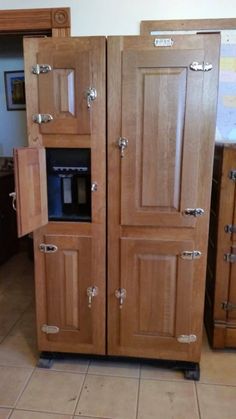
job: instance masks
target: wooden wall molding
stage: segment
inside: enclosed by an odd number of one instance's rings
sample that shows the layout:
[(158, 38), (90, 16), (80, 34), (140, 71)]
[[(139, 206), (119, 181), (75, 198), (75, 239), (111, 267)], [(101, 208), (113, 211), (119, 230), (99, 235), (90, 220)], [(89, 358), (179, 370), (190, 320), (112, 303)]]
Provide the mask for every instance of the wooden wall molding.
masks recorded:
[[(59, 28), (64, 35), (69, 36), (71, 24), (70, 19), (70, 8), (44, 8), (42, 9), (30, 9), (8, 10), (4, 10), (0, 11), (0, 33), (14, 32), (25, 31), (34, 31), (51, 30), (53, 36), (60, 36)], [(55, 34), (53, 33), (55, 29)]]
[(222, 19), (203, 19), (181, 20), (159, 20), (141, 21), (140, 30), (140, 35), (150, 35), (150, 31), (171, 31), (176, 30), (176, 31), (180, 30), (184, 31), (191, 30), (210, 30), (215, 31), (231, 29), (236, 29), (236, 18), (226, 18)]

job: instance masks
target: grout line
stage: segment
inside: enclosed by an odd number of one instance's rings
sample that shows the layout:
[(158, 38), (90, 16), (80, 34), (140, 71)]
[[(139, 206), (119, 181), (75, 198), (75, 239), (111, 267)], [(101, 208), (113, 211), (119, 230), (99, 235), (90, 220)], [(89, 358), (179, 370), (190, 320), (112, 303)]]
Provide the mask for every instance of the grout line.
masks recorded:
[(194, 382), (195, 387), (195, 391), (197, 402), (198, 411), (199, 419), (203, 418), (202, 417), (201, 414), (200, 404), (199, 397), (198, 393), (197, 384), (198, 383)]
[[(9, 330), (3, 338), (0, 343), (1, 344), (10, 336), (11, 336), (10, 334), (15, 327), (16, 325), (17, 327), (17, 323), (21, 321), (26, 312), (29, 308), (31, 306), (33, 299), (30, 304), (27, 307), (21, 314), (18, 319), (17, 319)], [(13, 334), (12, 336), (14, 336)]]
[(137, 399), (136, 412), (136, 419), (138, 419), (139, 407), (140, 390), (141, 380), (141, 372), (142, 364), (140, 364), (139, 370), (139, 374), (138, 389)]
[(78, 406), (81, 395), (84, 387), (85, 381), (87, 377), (87, 373), (85, 374), (84, 375), (84, 379), (82, 384), (81, 387), (80, 391), (77, 397), (77, 401), (76, 401), (74, 410), (72, 414), (73, 418), (74, 416)]
[(23, 387), (22, 391), (20, 392), (15, 402), (14, 407), (15, 408), (19, 400), (23, 394), (23, 393), (28, 385), (30, 380), (31, 379), (33, 374), (34, 374), (35, 368), (34, 368), (26, 381), (24, 386)]

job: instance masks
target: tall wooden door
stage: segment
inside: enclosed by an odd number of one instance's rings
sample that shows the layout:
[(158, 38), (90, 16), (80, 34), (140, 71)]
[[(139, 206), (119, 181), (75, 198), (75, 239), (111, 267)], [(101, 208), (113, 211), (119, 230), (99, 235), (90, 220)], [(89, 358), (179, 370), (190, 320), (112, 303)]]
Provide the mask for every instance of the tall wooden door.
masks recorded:
[[(17, 192), (18, 216), (21, 234), (28, 233), (30, 229), (37, 229), (34, 233), (34, 246), (38, 345), (40, 350), (49, 351), (75, 352), (105, 354), (105, 161), (105, 59), (106, 41), (104, 37), (52, 39), (26, 39), (24, 44), (25, 54), (25, 73), (28, 131), (30, 148), (23, 153), (19, 149), (16, 154), (19, 165), (16, 171), (19, 176)], [(91, 184), (89, 188), (89, 216), (82, 222), (73, 219), (47, 222), (47, 216), (51, 214), (47, 212), (47, 202), (36, 202), (37, 196), (51, 198), (49, 184), (46, 180), (45, 153), (47, 157), (48, 147), (51, 155), (54, 148), (64, 150), (59, 153), (62, 159), (68, 148), (73, 149), (70, 154), (74, 155), (73, 162), (80, 161), (84, 148), (89, 157)], [(26, 213), (32, 220), (27, 223), (26, 215), (20, 212), (21, 207), (30, 210)], [(62, 170), (74, 170), (68, 162), (64, 161)], [(21, 180), (23, 174), (27, 180), (28, 191), (22, 190), (27, 186)]]
[(194, 36), (174, 36), (170, 39), (160, 36), (157, 40), (153, 37), (108, 38), (108, 161), (108, 350), (109, 354), (194, 361), (198, 361), (200, 354), (209, 214), (210, 184), (213, 155), (218, 75), (219, 35), (198, 35)]

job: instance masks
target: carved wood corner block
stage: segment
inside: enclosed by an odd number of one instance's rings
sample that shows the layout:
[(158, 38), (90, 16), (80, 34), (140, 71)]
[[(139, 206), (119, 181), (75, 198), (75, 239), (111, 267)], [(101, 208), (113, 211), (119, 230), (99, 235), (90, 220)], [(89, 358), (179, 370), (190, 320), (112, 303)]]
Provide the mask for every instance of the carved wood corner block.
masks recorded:
[(68, 8), (61, 8), (59, 9), (52, 9), (52, 26), (53, 28), (70, 27), (70, 9)]

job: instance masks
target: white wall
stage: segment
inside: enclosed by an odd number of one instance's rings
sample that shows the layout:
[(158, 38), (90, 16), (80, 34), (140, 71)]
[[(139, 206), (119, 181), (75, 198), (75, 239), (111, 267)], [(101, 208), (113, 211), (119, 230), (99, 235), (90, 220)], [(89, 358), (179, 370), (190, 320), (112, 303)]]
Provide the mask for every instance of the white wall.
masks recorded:
[(26, 112), (22, 110), (12, 111), (8, 111), (6, 105), (6, 100), (4, 78), (4, 71), (23, 70), (24, 68), (22, 47), (19, 45), (19, 41), (15, 42), (13, 40), (6, 42), (3, 37), (0, 46), (0, 117), (0, 156), (12, 156), (13, 147), (21, 147), (27, 145), (26, 120)]
[(141, 20), (171, 19), (230, 18), (236, 17), (236, 8), (235, 0), (197, 0), (193, 1), (185, 0), (171, 0), (167, 1), (159, 0), (48, 0), (43, 2), (40, 0), (21, 0), (11, 0), (9, 3), (4, 0), (0, 0), (0, 9), (14, 9), (52, 7), (71, 7), (72, 29), (72, 35), (135, 35), (139, 34), (139, 25)]

